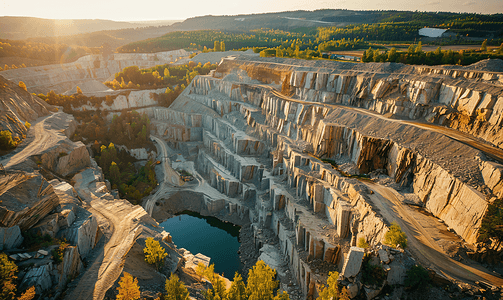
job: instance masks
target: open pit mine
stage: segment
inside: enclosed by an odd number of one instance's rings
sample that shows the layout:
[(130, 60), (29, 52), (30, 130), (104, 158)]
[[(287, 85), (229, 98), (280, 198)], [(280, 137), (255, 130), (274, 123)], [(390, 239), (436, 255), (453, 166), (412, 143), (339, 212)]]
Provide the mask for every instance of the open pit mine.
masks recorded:
[[(91, 156), (90, 145), (70, 140), (78, 123), (69, 115), (16, 86), (21, 79), (30, 92), (67, 91), (86, 81), (90, 89), (128, 65), (152, 66), (187, 56), (182, 50), (155, 54), (117, 54), (113, 57), (88, 56), (71, 64), (0, 71), (1, 125), (16, 134), (28, 136), (16, 150), (0, 159), (5, 171), (0, 176), (0, 246), (20, 267), (21, 287), (35, 286), (40, 299), (112, 299), (122, 272), (127, 272), (138, 278), (144, 298), (164, 290), (164, 282), (171, 272), (193, 274), (198, 263), (211, 264), (211, 257), (178, 247), (160, 223), (182, 211), (190, 211), (241, 226), (240, 260), (247, 270), (260, 259), (276, 270), (281, 290), (287, 291), (292, 299), (316, 299), (331, 272), (338, 271), (340, 284), (347, 288), (350, 299), (418, 299), (405, 288), (408, 270), (418, 264), (427, 269), (431, 282), (430, 299), (500, 299), (503, 283), (497, 264), (486, 263), (484, 248), (478, 242), (480, 227), (490, 204), (503, 197), (503, 73), (495, 71), (500, 61), (485, 61), (466, 67), (453, 66), (443, 67), (413, 66), (391, 63), (351, 63), (270, 58), (243, 55), (224, 57), (211, 75), (196, 76), (169, 108), (157, 106), (154, 95), (164, 90), (134, 91), (100, 107), (108, 120), (124, 111), (133, 110), (148, 114), (152, 124), (151, 138), (158, 150), (128, 149), (140, 159), (155, 157), (159, 186), (137, 206), (118, 197)], [(50, 249), (20, 249), (24, 231), (66, 239), (68, 245), (59, 264), (51, 258)], [(143, 254), (146, 239), (152, 237), (169, 253), (160, 272), (145, 262)], [(399, 225), (408, 238), (407, 246), (390, 247), (383, 242), (393, 222)], [(365, 281), (367, 261), (384, 269), (383, 281), (371, 284)], [(88, 92), (103, 95), (113, 92), (102, 89)], [(190, 288), (191, 297), (200, 298), (202, 293)], [(192, 177), (186, 181), (181, 172)], [(25, 122), (33, 123), (26, 131)]]

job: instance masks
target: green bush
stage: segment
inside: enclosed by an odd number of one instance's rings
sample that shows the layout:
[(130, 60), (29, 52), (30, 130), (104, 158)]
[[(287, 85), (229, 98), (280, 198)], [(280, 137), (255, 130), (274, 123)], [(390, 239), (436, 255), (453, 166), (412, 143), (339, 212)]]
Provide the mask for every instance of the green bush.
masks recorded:
[(396, 248), (398, 247), (398, 244), (404, 250), (407, 246), (407, 239), (406, 234), (402, 231), (400, 226), (395, 222), (392, 222), (392, 223), (389, 230), (385, 235), (384, 239), (384, 243)]
[(407, 288), (414, 289), (422, 289), (430, 283), (431, 279), (430, 279), (428, 271), (424, 268), (422, 266), (416, 265), (411, 268), (406, 272), (407, 276), (404, 282), (404, 283)]
[(386, 274), (382, 266), (380, 265), (375, 265), (371, 264), (370, 260), (371, 256), (367, 254), (364, 258), (362, 265), (362, 283), (368, 285), (374, 285), (381, 286), (386, 278)]

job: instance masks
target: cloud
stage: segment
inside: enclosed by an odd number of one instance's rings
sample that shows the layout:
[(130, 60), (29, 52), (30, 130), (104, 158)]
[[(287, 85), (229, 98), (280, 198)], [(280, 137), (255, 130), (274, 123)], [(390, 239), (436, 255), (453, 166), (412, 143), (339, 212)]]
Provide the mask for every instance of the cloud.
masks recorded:
[(476, 2), (474, 1), (468, 1), (463, 3), (464, 6), (468, 6), (476, 4)]

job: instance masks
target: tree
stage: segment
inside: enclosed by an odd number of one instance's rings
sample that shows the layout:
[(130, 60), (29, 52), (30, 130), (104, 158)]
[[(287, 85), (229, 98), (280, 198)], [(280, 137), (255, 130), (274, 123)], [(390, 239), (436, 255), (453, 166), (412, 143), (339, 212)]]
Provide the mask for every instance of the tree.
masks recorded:
[(388, 231), (385, 235), (384, 238), (384, 243), (396, 248), (399, 246), (404, 250), (407, 246), (407, 239), (406, 234), (402, 231), (400, 226), (394, 221), (391, 225)]
[(150, 237), (146, 239), (146, 246), (143, 250), (145, 254), (145, 261), (150, 264), (155, 264), (158, 270), (162, 267), (165, 258), (168, 254), (166, 253), (165, 249), (161, 247), (159, 242), (155, 240), (151, 237)]
[(415, 49), (415, 52), (418, 53), (422, 52), (422, 43), (423, 42), (419, 41)]
[(140, 292), (138, 284), (138, 280), (128, 273), (124, 271), (124, 274), (122, 278), (121, 278), (119, 282), (119, 286), (117, 289), (119, 293), (118, 294), (116, 298), (118, 300), (135, 300), (140, 298)]
[(167, 279), (165, 284), (166, 296), (162, 298), (166, 300), (184, 300), (189, 299), (189, 293), (183, 282), (180, 282), (178, 276), (172, 273), (169, 280)]
[(215, 52), (220, 51), (220, 43), (218, 41), (214, 41), (214, 50)]
[(112, 162), (109, 170), (110, 174), (110, 180), (113, 186), (113, 184), (119, 185), (120, 183), (120, 171), (118, 166), (113, 160)]
[(503, 199), (498, 199), (489, 204), (487, 209), (486, 214), (482, 220), (480, 229), (479, 230), (479, 234), (478, 241), (490, 245), (493, 250), (497, 250), (501, 244), (503, 240)]
[(342, 291), (338, 284), (337, 280), (339, 276), (339, 272), (333, 271), (335, 272), (329, 272), (329, 276), (327, 280), (327, 286), (322, 286), (321, 291), (317, 300), (339, 300), (337, 299), (346, 300), (350, 300), (347, 289), (343, 286)]
[(482, 43), (480, 50), (484, 52), (487, 52), (487, 39), (485, 39)]
[(5, 253), (0, 253), (0, 299), (14, 299), (16, 291), (15, 281), (17, 278), (16, 274), (18, 269), (15, 263), (9, 260), (9, 259)]
[(26, 92), (27, 90), (26, 84), (22, 81), (19, 81), (19, 87), (25, 90)]
[(83, 94), (83, 93), (80, 87), (78, 86), (77, 85), (76, 90), (77, 94)]
[(241, 275), (237, 272), (236, 272), (232, 283), (229, 289), (226, 293), (226, 299), (229, 300), (247, 300), (248, 296), (246, 292), (246, 287), (242, 279)]
[(220, 44), (220, 51), (225, 51), (225, 45), (224, 41), (221, 41)]
[(36, 294), (35, 287), (33, 286), (29, 288), (17, 299), (20, 300), (32, 300), (35, 296)]
[(273, 294), (274, 290), (279, 286), (279, 282), (274, 279), (276, 275), (276, 271), (272, 269), (261, 260), (259, 260), (253, 267), (249, 272), (248, 280), (246, 290), (250, 300), (267, 300), (273, 299)]
[(164, 71), (164, 76), (165, 78), (169, 78), (170, 77), (170, 73), (168, 68), (165, 68)]

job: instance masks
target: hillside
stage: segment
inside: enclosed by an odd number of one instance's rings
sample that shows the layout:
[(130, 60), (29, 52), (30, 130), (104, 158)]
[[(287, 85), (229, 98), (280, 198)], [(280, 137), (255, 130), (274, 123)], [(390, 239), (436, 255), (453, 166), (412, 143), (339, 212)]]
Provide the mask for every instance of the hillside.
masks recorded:
[(88, 19), (74, 19), (64, 20), (46, 19), (30, 17), (15, 17), (5, 16), (0, 18), (0, 38), (9, 39), (23, 39), (35, 37), (49, 37), (75, 35), (106, 30), (116, 30), (152, 26), (168, 26), (176, 21), (162, 21), (140, 22), (136, 23), (132, 22), (119, 22), (110, 20)]

